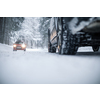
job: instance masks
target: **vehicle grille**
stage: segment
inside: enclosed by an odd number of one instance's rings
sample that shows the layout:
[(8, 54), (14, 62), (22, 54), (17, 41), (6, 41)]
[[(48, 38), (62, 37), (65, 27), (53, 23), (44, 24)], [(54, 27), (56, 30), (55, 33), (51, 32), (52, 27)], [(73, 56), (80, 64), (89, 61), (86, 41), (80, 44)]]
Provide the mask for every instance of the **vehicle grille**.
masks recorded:
[(21, 46), (17, 46), (16, 49), (22, 49), (22, 47)]

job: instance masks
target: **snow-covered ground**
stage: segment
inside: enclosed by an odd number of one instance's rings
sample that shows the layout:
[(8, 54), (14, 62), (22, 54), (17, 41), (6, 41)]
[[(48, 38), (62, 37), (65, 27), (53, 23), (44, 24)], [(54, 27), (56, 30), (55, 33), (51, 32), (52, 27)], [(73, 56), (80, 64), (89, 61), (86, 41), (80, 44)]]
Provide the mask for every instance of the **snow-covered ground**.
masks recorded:
[(47, 49), (27, 49), (27, 51), (26, 52), (22, 51), (13, 51), (12, 47), (7, 45), (1, 44), (0, 45), (0, 83), (3, 84), (44, 84), (92, 84), (99, 83), (100, 85), (100, 52), (94, 53), (93, 52), (91, 47), (85, 47), (79, 48), (78, 52), (77, 54), (73, 56), (67, 55), (61, 55), (53, 53), (49, 53), (48, 54)]

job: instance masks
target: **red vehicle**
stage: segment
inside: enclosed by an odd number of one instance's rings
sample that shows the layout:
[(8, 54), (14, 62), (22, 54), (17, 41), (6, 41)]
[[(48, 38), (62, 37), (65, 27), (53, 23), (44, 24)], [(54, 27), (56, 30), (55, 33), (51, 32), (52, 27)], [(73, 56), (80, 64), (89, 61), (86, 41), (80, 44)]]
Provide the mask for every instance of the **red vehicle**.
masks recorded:
[(22, 50), (26, 51), (26, 44), (25, 44), (21, 41), (20, 40), (16, 41), (13, 45), (13, 51)]

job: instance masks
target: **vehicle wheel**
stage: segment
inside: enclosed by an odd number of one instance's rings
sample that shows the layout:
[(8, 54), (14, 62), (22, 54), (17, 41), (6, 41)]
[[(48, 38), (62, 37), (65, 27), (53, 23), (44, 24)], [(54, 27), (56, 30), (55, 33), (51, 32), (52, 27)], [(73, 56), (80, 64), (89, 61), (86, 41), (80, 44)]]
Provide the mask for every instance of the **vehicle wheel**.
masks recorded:
[(62, 20), (64, 19), (59, 19), (58, 22), (58, 53), (61, 54), (71, 55), (75, 55), (77, 53), (78, 47), (76, 44), (76, 40), (77, 42), (76, 37), (76, 36), (71, 33), (69, 29), (69, 27), (67, 27), (67, 26)]
[(56, 53), (56, 48), (55, 47), (51, 47), (51, 53)]
[(62, 40), (60, 35), (58, 38), (58, 53), (61, 54), (62, 47), (61, 42)]
[(48, 42), (48, 52), (51, 52), (51, 43)]
[(26, 51), (26, 50), (27, 49), (23, 50)]
[(18, 51), (16, 50), (12, 49), (14, 50), (12, 51)]
[(99, 51), (99, 46), (92, 46), (93, 51), (95, 52)]

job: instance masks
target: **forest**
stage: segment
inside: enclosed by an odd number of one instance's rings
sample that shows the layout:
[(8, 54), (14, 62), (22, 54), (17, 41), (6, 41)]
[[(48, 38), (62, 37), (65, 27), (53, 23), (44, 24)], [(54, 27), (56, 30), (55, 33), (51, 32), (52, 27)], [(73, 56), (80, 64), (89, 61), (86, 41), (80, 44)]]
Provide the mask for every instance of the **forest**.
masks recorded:
[(0, 17), (0, 43), (11, 45), (19, 39), (20, 40), (21, 40), (27, 44), (27, 47), (31, 48), (35, 48), (42, 47), (42, 48), (47, 47), (48, 43), (47, 42), (48, 38), (47, 34), (50, 23), (50, 18), (46, 17)]

